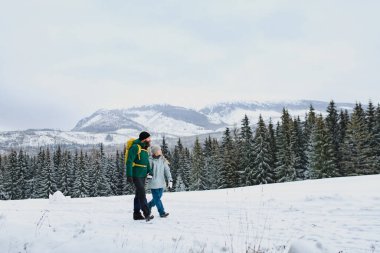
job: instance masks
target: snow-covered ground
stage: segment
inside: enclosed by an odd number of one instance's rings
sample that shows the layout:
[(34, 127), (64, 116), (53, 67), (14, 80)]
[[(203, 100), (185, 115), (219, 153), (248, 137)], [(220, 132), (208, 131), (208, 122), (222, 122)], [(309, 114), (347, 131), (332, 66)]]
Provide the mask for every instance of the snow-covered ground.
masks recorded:
[(166, 209), (171, 214), (167, 219), (158, 218), (157, 211), (153, 209), (156, 218), (150, 223), (132, 220), (132, 208), (133, 196), (101, 198), (71, 199), (56, 194), (49, 200), (0, 201), (0, 252), (26, 252), (30, 253), (63, 252), (67, 253), (104, 252), (114, 253), (123, 252), (254, 252), (259, 248), (268, 250), (256, 252), (290, 252), (294, 253), (335, 252), (351, 253), (370, 252), (380, 252), (380, 175), (316, 180), (221, 190), (199, 192), (165, 193), (163, 199)]

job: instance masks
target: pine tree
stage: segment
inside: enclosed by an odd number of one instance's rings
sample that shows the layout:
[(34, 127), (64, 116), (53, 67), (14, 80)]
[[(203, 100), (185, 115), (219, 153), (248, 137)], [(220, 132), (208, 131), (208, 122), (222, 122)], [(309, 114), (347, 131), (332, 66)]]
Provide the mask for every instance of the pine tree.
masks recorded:
[[(270, 161), (269, 164), (271, 168), (275, 168), (277, 161), (276, 152), (277, 154), (277, 148), (276, 137), (274, 127), (271, 119), (270, 118), (268, 126), (269, 144)], [(274, 178), (273, 178), (274, 180), (276, 179)]]
[[(183, 147), (181, 140), (182, 139), (178, 139), (177, 145), (175, 146), (171, 165), (171, 171), (173, 179), (173, 186), (175, 190), (180, 189), (189, 190), (190, 184), (191, 161), (191, 158), (190, 153), (188, 149)], [(181, 182), (181, 186), (176, 187), (177, 182), (180, 178)]]
[(52, 158), (50, 153), (50, 149), (48, 148), (46, 148), (46, 153), (44, 167), (45, 167), (44, 169), (47, 175), (47, 180), (48, 184), (47, 188), (48, 190), (46, 194), (47, 199), (49, 196), (49, 194), (53, 194), (56, 190), (56, 180), (55, 182), (56, 177), (54, 177), (53, 164)]
[(10, 191), (9, 193), (10, 199), (14, 200), (17, 199), (21, 199), (22, 197), (22, 186), (21, 184), (23, 180), (20, 169), (17, 156), (17, 152), (13, 150), (12, 150), (9, 155), (8, 162), (8, 166), (10, 166), (6, 169), (10, 171), (10, 180), (11, 178), (10, 185)]
[(183, 146), (181, 142), (181, 139), (178, 139), (178, 141), (174, 148), (174, 150), (171, 163), (171, 172), (173, 179), (173, 185), (174, 189), (177, 189), (176, 184), (177, 184), (177, 180), (179, 177), (181, 173), (182, 169), (180, 166), (181, 161), (183, 154)]
[(22, 198), (27, 199), (32, 198), (32, 197), (34, 190), (34, 178), (36, 173), (36, 169), (35, 160), (36, 162), (35, 156), (30, 156), (24, 152), (22, 157), (19, 156), (19, 161), (24, 161), (20, 163), (22, 167), (24, 167), (24, 184), (23, 191), (24, 197)]
[(369, 101), (369, 103), (367, 109), (365, 113), (365, 116), (368, 130), (372, 135), (373, 133), (376, 119), (375, 118), (375, 108), (372, 102), (373, 101)]
[(205, 176), (208, 183), (208, 189), (213, 189), (211, 185), (212, 176), (213, 171), (211, 171), (212, 165), (212, 142), (210, 134), (205, 140), (203, 145), (204, 157), (204, 164)]
[(380, 174), (380, 105), (378, 105), (376, 109), (375, 118), (375, 122), (373, 132), (373, 140), (371, 144), (372, 148), (373, 148), (375, 163), (375, 172), (379, 174)]
[(339, 167), (340, 167), (341, 162), (340, 164), (341, 158), (342, 156), (340, 151), (341, 151), (340, 145), (341, 145), (340, 139), (341, 133), (340, 134), (339, 116), (334, 101), (331, 101), (327, 109), (327, 114), (325, 122), (326, 122), (327, 132), (329, 136), (329, 140), (331, 141), (333, 150), (333, 161), (335, 168), (336, 168), (340, 171)]
[(375, 108), (370, 100), (366, 113), (366, 120), (368, 129), (370, 136), (370, 141), (369, 146), (371, 155), (373, 158), (373, 173), (379, 173), (380, 171), (380, 109), (379, 107)]
[(23, 199), (27, 198), (27, 192), (28, 190), (26, 182), (28, 174), (27, 176), (28, 167), (26, 155), (22, 149), (19, 152), (17, 160), (18, 164), (18, 175), (19, 173), (18, 183), (19, 199)]
[(162, 153), (163, 156), (168, 159), (168, 160), (170, 163), (172, 159), (170, 150), (169, 149), (168, 144), (167, 144), (165, 136), (163, 136), (161, 147)]
[(34, 198), (35, 192), (37, 188), (38, 167), (37, 164), (37, 156), (32, 156), (29, 162), (28, 176), (26, 182), (28, 191), (27, 196), (27, 198)]
[(310, 161), (311, 178), (322, 178), (333, 177), (337, 175), (337, 172), (334, 160), (334, 148), (329, 131), (323, 119), (321, 114), (316, 121), (316, 126), (312, 133), (312, 145)]
[(316, 117), (315, 110), (311, 104), (310, 107), (305, 119), (303, 130), (305, 150), (305, 152), (307, 156), (307, 162), (308, 160), (307, 167), (305, 173), (305, 179), (307, 179), (311, 177), (310, 165), (312, 142), (312, 133), (315, 127), (316, 121)]
[(3, 194), (2, 194), (5, 200), (13, 199), (12, 198), (12, 170), (10, 169), (9, 162), (9, 156), (4, 156), (3, 161)]
[(220, 151), (219, 143), (218, 143), (217, 139), (213, 139), (209, 136), (205, 141), (204, 145), (205, 161), (205, 171), (207, 179), (208, 185), (208, 189), (217, 189), (218, 187), (220, 168), (222, 167)]
[(116, 174), (115, 168), (113, 163), (110, 163), (110, 160), (105, 153), (103, 144), (101, 142), (100, 147), (100, 153), (103, 173), (106, 180), (105, 184), (106, 184), (105, 194), (101, 196), (110, 196), (115, 190), (116, 192), (116, 186), (115, 184), (117, 175)]
[(347, 129), (350, 119), (350, 118), (349, 114), (347, 110), (342, 110), (340, 111), (339, 120), (339, 127), (340, 137), (339, 139), (340, 143), (343, 143), (346, 133)]
[(124, 168), (123, 163), (121, 159), (119, 151), (117, 149), (115, 159), (115, 169), (117, 172), (117, 185), (116, 183), (117, 189), (116, 194), (119, 195), (123, 195), (124, 193), (125, 182), (124, 177)]
[(376, 158), (371, 150), (370, 145), (372, 136), (368, 129), (365, 117), (365, 113), (360, 103), (355, 106), (350, 122), (349, 122), (343, 146), (342, 151), (343, 156), (342, 165), (345, 171), (344, 176), (359, 175), (363, 175), (375, 173), (374, 168), (376, 168)]
[(0, 156), (0, 200), (7, 200), (8, 198), (5, 188), (5, 184), (7, 183), (5, 180), (5, 175), (4, 177), (5, 172), (4, 165), (4, 158), (3, 160), (1, 153)]
[(93, 181), (93, 186), (91, 190), (93, 190), (93, 196), (97, 197), (98, 196), (106, 196), (110, 195), (111, 191), (110, 184), (109, 186), (109, 181), (107, 178), (107, 165), (106, 158), (104, 152), (103, 146), (101, 143), (99, 152), (95, 152), (93, 161), (94, 174)]
[(52, 191), (54, 192), (59, 190), (59, 191), (63, 192), (63, 188), (62, 185), (65, 180), (66, 174), (65, 176), (66, 173), (63, 168), (62, 163), (62, 151), (60, 146), (59, 144), (57, 148), (54, 152), (53, 156), (52, 175), (53, 180)]
[(204, 144), (204, 148), (203, 146), (204, 154), (205, 158), (211, 157), (212, 151), (212, 140), (210, 135), (205, 139)]
[(66, 150), (66, 151), (63, 152), (62, 159), (62, 169), (63, 173), (61, 175), (61, 189), (62, 193), (66, 196), (71, 196), (73, 191), (75, 176), (75, 172), (72, 158), (70, 152)]
[(218, 183), (218, 188), (222, 189), (223, 188), (228, 188), (229, 186), (228, 172), (230, 165), (229, 156), (229, 152), (228, 148), (232, 148), (232, 142), (229, 128), (226, 128), (226, 129), (223, 135), (223, 139), (222, 144), (221, 151), (223, 159), (222, 160), (222, 167), (221, 165)]
[(291, 142), (292, 150), (294, 154), (294, 165), (296, 172), (296, 179), (299, 180), (303, 180), (307, 178), (308, 176), (308, 155), (306, 150), (307, 150), (308, 145), (305, 139), (301, 121), (299, 117), (297, 117), (297, 118), (293, 120), (293, 124), (291, 138)]
[(293, 151), (293, 146), (291, 137), (292, 133), (293, 124), (288, 112), (284, 107), (283, 112), (281, 119), (281, 124), (279, 128), (278, 137), (278, 146), (277, 150), (278, 150), (277, 156), (278, 160), (275, 171), (277, 178), (279, 182), (284, 182), (295, 181), (297, 177), (296, 173), (295, 162), (295, 155)]
[(247, 178), (254, 173), (254, 169), (253, 142), (253, 135), (249, 120), (246, 114), (243, 119), (239, 138), (234, 142), (237, 144), (236, 151), (239, 152), (240, 156), (239, 166), (238, 167), (240, 176), (240, 185), (252, 185), (252, 180)]
[(114, 161), (116, 160), (112, 157), (114, 156), (111, 156), (106, 159), (107, 163), (107, 172), (110, 176), (109, 177), (109, 182), (110, 192), (109, 194), (114, 196), (118, 195), (119, 172), (117, 167)]
[(189, 190), (190, 184), (191, 161), (190, 153), (188, 149), (183, 147), (181, 140), (182, 139), (178, 139), (177, 145), (175, 146), (173, 156), (173, 161), (171, 165), (171, 169), (173, 180), (174, 189), (178, 190), (185, 191)]
[(76, 170), (75, 176), (74, 186), (73, 197), (77, 197), (79, 198), (84, 197), (88, 197), (89, 195), (89, 190), (90, 186), (88, 170), (87, 163), (88, 158), (86, 152), (86, 155), (84, 155), (82, 149), (78, 158)]
[(80, 174), (79, 173), (79, 155), (80, 157), (78, 150), (76, 149), (74, 154), (72, 158), (72, 167), (70, 183), (71, 187), (70, 186), (69, 194), (71, 197), (75, 197), (79, 195), (77, 192), (78, 188), (76, 188), (76, 181), (77, 181)]
[(46, 163), (47, 157), (46, 153), (44, 149), (40, 149), (37, 159), (36, 180), (34, 193), (33, 194), (33, 198), (48, 198), (50, 187), (49, 189), (50, 184), (49, 179), (49, 171), (47, 165), (47, 161)]
[(206, 177), (205, 159), (204, 154), (200, 143), (198, 138), (196, 138), (193, 149), (192, 153), (191, 162), (190, 186), (190, 190), (207, 190), (208, 188), (207, 175)]
[(309, 111), (306, 115), (304, 130), (305, 139), (306, 141), (310, 141), (312, 132), (316, 122), (316, 116), (314, 107), (311, 104), (310, 106)]
[(235, 161), (236, 152), (234, 149), (234, 145), (229, 128), (226, 128), (225, 132), (224, 132), (222, 145), (221, 152), (223, 156), (222, 159), (222, 165), (220, 171), (220, 175), (218, 184), (218, 188), (228, 188), (237, 187), (239, 182), (239, 176), (237, 170), (237, 165)]
[(270, 164), (272, 157), (270, 151), (270, 146), (269, 133), (263, 120), (261, 115), (260, 115), (255, 134), (254, 141), (253, 140), (254, 145), (252, 151), (253, 160), (253, 164), (252, 169), (250, 169), (245, 172), (246, 176), (246, 185), (251, 185), (272, 183), (274, 180), (274, 175), (273, 168)]
[(184, 151), (180, 164), (181, 168), (181, 177), (184, 184), (186, 188), (186, 191), (188, 191), (190, 187), (190, 182), (191, 164), (191, 159), (190, 152), (188, 148), (185, 148)]
[(342, 166), (343, 155), (342, 150), (343, 152), (343, 148), (342, 146), (344, 142), (347, 130), (348, 124), (350, 120), (349, 114), (347, 110), (341, 110), (339, 116), (339, 139), (338, 139), (340, 144), (339, 144), (338, 161), (338, 176), (344, 176), (345, 174), (345, 170)]

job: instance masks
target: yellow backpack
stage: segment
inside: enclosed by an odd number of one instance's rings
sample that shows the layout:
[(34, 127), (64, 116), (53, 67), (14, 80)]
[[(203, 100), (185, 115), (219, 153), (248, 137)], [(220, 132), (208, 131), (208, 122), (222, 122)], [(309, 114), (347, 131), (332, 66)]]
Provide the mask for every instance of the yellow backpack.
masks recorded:
[[(125, 165), (127, 164), (128, 154), (129, 150), (132, 146), (136, 138), (131, 138), (126, 142), (125, 146), (125, 150), (124, 159)], [(140, 154), (142, 150), (143, 150), (141, 146), (137, 144), (138, 150), (137, 154), (138, 156), (139, 161), (140, 159)], [(145, 167), (147, 166), (143, 165), (135, 164), (133, 161), (133, 166)], [(144, 151), (148, 151), (146, 150), (144, 149)]]
[[(125, 150), (124, 159), (125, 165), (127, 164), (128, 154), (130, 148), (132, 147), (133, 143), (136, 139), (135, 138), (131, 138), (126, 142), (125, 146)], [(136, 145), (138, 146), (138, 156), (140, 156), (141, 151), (141, 147), (140, 145)]]

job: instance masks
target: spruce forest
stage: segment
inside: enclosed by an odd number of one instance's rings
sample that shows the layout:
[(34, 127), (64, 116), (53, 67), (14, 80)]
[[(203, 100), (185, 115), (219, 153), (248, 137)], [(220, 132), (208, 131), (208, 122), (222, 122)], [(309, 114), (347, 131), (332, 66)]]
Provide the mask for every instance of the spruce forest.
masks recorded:
[[(380, 174), (380, 105), (374, 106), (371, 102), (365, 107), (358, 103), (350, 114), (347, 110), (337, 110), (335, 103), (331, 101), (324, 116), (316, 114), (312, 106), (304, 118), (297, 117), (293, 118), (284, 107), (280, 122), (265, 122), (261, 116), (252, 129), (247, 115), (243, 118), (240, 127), (235, 129), (225, 128), (222, 140), (207, 138), (202, 144), (197, 138), (191, 149), (183, 146), (180, 138), (173, 149), (169, 149), (164, 137), (161, 144), (164, 156), (169, 160), (174, 183), (173, 191), (192, 191), (227, 188), (311, 179), (376, 174)], [(15, 150), (6, 155), (0, 155), (0, 200), (39, 198), (48, 198), (50, 194), (58, 190), (68, 197), (91, 197), (133, 194), (133, 186), (127, 183), (124, 163), (123, 150), (116, 151), (115, 155), (106, 155), (102, 144), (90, 151), (77, 150), (74, 152), (65, 150), (59, 146), (41, 148), (37, 156), (31, 156), (22, 150)]]

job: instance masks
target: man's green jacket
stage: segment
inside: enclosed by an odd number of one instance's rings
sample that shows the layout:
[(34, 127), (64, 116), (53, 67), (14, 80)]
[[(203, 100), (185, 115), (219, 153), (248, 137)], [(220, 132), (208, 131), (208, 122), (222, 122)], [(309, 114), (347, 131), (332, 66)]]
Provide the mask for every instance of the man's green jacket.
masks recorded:
[[(133, 142), (133, 144), (131, 147), (128, 152), (128, 156), (126, 164), (127, 177), (133, 177), (142, 178), (146, 177), (148, 173), (152, 175), (152, 171), (150, 165), (149, 156), (147, 148), (147, 144), (142, 142), (138, 139)], [(139, 150), (141, 150), (140, 154)]]

